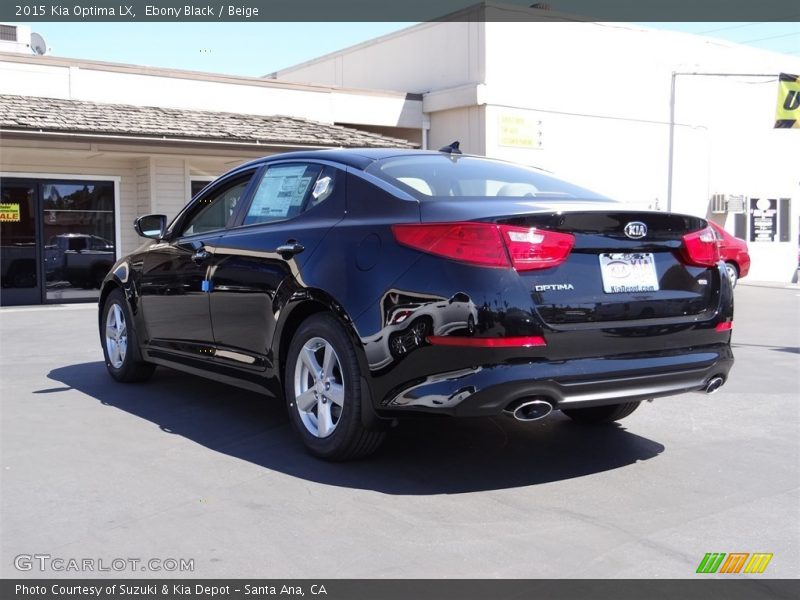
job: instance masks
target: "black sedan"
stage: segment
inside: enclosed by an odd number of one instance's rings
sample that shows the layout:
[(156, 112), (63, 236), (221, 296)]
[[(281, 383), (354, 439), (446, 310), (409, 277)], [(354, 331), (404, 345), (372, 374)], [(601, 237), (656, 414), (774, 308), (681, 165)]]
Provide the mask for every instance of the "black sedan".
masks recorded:
[(275, 155), (240, 166), (205, 187), (169, 225), (164, 215), (146, 215), (135, 221), (137, 233), (152, 240), (115, 264), (101, 287), (99, 328), (108, 372), (121, 383), (148, 378), (159, 364), (285, 399), (291, 421), (305, 445), (315, 455), (335, 461), (371, 454), (401, 415), (431, 413), (455, 416), (509, 416), (529, 422), (558, 409), (579, 423), (609, 423), (631, 414), (643, 400), (691, 391), (712, 392), (724, 383), (733, 362), (730, 344), (733, 310), (732, 289), (712, 231), (702, 218), (671, 213), (632, 211), (602, 196), (527, 167), (456, 153), (372, 149), (312, 151)]

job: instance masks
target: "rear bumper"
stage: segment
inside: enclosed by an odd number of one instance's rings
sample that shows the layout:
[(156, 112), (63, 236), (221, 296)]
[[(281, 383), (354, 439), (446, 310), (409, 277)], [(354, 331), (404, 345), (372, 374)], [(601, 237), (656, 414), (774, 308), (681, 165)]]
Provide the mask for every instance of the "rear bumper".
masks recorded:
[(387, 413), (399, 411), (430, 412), (458, 416), (490, 416), (499, 414), (512, 403), (531, 396), (544, 397), (557, 408), (579, 408), (645, 400), (704, 389), (711, 378), (719, 376), (726, 380), (734, 359), (730, 346), (726, 343), (681, 350), (655, 352), (613, 357), (551, 361), (540, 359), (510, 362), (483, 367), (477, 366), (430, 376), (390, 395), (378, 409)]

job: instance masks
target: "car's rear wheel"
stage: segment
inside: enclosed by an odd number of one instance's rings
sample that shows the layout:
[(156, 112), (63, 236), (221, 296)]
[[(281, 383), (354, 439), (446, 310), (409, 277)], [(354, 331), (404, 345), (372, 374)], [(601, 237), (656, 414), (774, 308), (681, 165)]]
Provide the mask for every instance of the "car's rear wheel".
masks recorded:
[(108, 296), (105, 302), (100, 323), (102, 344), (107, 369), (115, 380), (126, 383), (142, 381), (150, 377), (155, 369), (155, 365), (143, 361), (140, 355), (137, 338), (128, 304), (123, 292), (119, 289), (115, 289)]
[(386, 433), (366, 430), (361, 421), (361, 404), (363, 400), (359, 367), (354, 348), (346, 330), (333, 315), (323, 313), (312, 316), (302, 323), (293, 338), (288, 351), (284, 382), (285, 393), (290, 419), (307, 449), (316, 456), (329, 460), (344, 460), (362, 457), (373, 453), (384, 439)]
[(731, 283), (732, 287), (735, 287), (738, 281), (739, 276), (739, 272), (737, 267), (734, 263), (730, 262), (726, 262), (725, 264), (728, 277)]
[(626, 417), (633, 413), (639, 406), (640, 402), (631, 402), (622, 404), (605, 406), (591, 407), (576, 409), (562, 409), (562, 412), (576, 422), (584, 424), (604, 424), (614, 422)]
[(467, 333), (472, 336), (475, 332), (475, 321), (473, 316), (469, 315), (467, 323)]

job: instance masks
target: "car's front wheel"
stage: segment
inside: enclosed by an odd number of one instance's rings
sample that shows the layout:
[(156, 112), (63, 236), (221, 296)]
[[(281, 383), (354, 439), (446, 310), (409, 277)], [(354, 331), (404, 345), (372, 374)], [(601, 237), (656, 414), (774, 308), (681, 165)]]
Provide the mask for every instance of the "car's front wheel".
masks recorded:
[(591, 407), (576, 409), (563, 409), (562, 412), (576, 422), (584, 424), (604, 424), (614, 422), (626, 417), (633, 413), (639, 406), (640, 402), (632, 402), (622, 404), (614, 405)]
[(129, 306), (122, 290), (116, 288), (108, 296), (104, 304), (100, 324), (103, 349), (107, 370), (115, 380), (126, 383), (142, 381), (150, 377), (155, 369), (155, 365), (143, 361), (139, 353), (137, 338)]
[(308, 450), (316, 456), (330, 460), (346, 460), (367, 456), (376, 450), (385, 437), (385, 432), (366, 430), (361, 421), (361, 404), (364, 400), (358, 363), (353, 345), (344, 326), (331, 314), (316, 314), (304, 321), (295, 334), (289, 347), (284, 378), (284, 387), (290, 420)]

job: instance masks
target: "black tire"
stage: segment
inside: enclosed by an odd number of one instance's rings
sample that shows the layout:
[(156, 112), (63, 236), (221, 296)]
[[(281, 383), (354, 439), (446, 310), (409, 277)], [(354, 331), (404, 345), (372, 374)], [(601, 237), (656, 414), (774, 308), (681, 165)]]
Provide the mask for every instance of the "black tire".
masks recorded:
[[(330, 313), (317, 313), (304, 321), (294, 335), (288, 351), (284, 379), (284, 390), (290, 421), (308, 451), (315, 456), (332, 461), (350, 460), (367, 456), (375, 452), (386, 436), (382, 431), (370, 431), (363, 426), (361, 416), (361, 403), (363, 399), (359, 366), (353, 345), (344, 326)], [(304, 347), (320, 344), (319, 340), (330, 346), (337, 361), (331, 371), (336, 385), (342, 385), (341, 407), (325, 397), (326, 392), (321, 392), (308, 410), (302, 410), (296, 401), (295, 387), (309, 387), (306, 391), (314, 393), (317, 388), (314, 384), (318, 379), (302, 364), (298, 366)], [(324, 436), (318, 415), (323, 408), (322, 402), (328, 403), (329, 414), (333, 415), (336, 408), (336, 416), (329, 417), (329, 423), (334, 421), (332, 432)], [(323, 344), (317, 351), (324, 356), (327, 349)], [(316, 365), (323, 364), (318, 359)]]
[(475, 321), (473, 316), (469, 315), (467, 323), (467, 331), (468, 335), (474, 335), (476, 327), (475, 326)]
[(576, 409), (565, 409), (561, 411), (576, 422), (583, 424), (606, 424), (614, 422), (624, 418), (633, 413), (638, 407), (641, 402), (631, 402), (622, 404), (614, 405), (591, 407)]
[[(143, 381), (151, 377), (155, 369), (155, 365), (146, 362), (142, 360), (137, 337), (131, 312), (124, 294), (121, 289), (115, 289), (108, 296), (104, 304), (100, 319), (100, 334), (106, 367), (109, 373), (117, 382), (130, 383)], [(124, 356), (117, 355), (112, 358), (109, 354), (110, 352), (106, 329), (109, 313), (118, 306), (124, 319), (126, 339)]]

